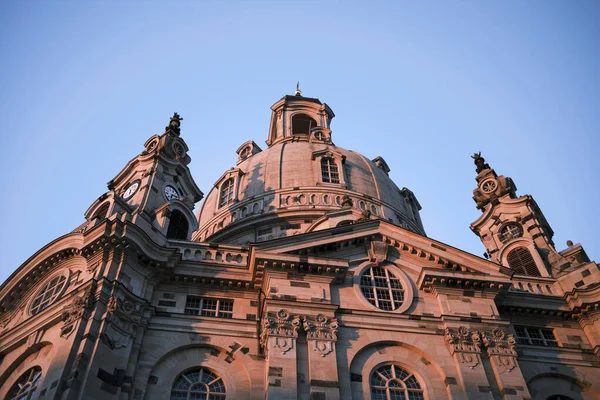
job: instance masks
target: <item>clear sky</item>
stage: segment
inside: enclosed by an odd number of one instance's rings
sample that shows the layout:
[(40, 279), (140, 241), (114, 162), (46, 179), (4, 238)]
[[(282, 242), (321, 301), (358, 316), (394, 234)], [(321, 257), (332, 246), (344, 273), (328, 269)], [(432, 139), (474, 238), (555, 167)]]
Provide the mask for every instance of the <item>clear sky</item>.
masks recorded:
[(600, 262), (600, 178), (596, 159), (600, 144), (600, 1), (395, 1), (391, 2), (243, 1), (1, 1), (0, 6), (0, 103), (3, 194), (0, 198), (0, 282), (38, 249), (81, 224), (86, 208), (107, 190), (106, 185), (142, 148), (147, 138), (163, 130), (175, 110), (183, 116), (182, 133), (190, 148), (192, 174), (206, 194), (220, 175), (235, 164), (237, 147), (250, 138), (265, 147), (272, 103), (293, 91), (298, 80), (305, 95), (326, 101), (337, 115), (332, 124), (335, 145), (360, 152), (371, 159), (381, 155), (391, 167), (391, 176), (399, 187), (411, 188), (423, 207), (421, 213), (427, 235), (480, 256), (485, 249), (468, 225), (480, 215), (471, 197), (476, 175), (471, 155), (479, 150), (497, 173), (512, 177), (521, 194), (532, 194), (554, 230), (557, 249), (563, 250), (567, 239), (582, 243), (590, 257)]

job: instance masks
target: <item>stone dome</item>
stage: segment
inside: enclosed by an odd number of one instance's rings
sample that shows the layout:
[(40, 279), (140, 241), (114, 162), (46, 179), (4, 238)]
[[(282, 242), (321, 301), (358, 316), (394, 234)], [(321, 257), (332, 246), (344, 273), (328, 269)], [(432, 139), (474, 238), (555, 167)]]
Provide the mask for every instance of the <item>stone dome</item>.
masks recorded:
[(286, 96), (272, 106), (273, 112), (267, 150), (262, 151), (252, 140), (239, 147), (237, 165), (223, 174), (208, 194), (198, 213), (199, 228), (194, 235), (194, 240), (238, 244), (261, 241), (329, 228), (344, 224), (351, 224), (369, 219), (381, 218), (420, 234), (425, 234), (419, 215), (420, 207), (412, 192), (405, 188), (400, 190), (388, 176), (389, 168), (381, 156), (371, 160), (356, 152), (338, 147), (331, 141), (330, 122), (334, 115), (330, 108), (318, 100), (299, 96)]

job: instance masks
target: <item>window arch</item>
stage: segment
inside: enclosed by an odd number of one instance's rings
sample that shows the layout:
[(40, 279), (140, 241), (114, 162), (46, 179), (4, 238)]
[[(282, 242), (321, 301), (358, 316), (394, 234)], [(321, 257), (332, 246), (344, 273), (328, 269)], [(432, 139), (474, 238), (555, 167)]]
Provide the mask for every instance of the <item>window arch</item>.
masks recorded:
[(322, 181), (325, 183), (332, 183), (339, 184), (340, 180), (339, 171), (334, 159), (329, 157), (324, 157), (321, 159), (321, 163)]
[(8, 393), (6, 399), (9, 400), (27, 400), (31, 399), (37, 388), (41, 378), (42, 370), (38, 365), (34, 367), (29, 369), (17, 380)]
[(186, 218), (181, 211), (177, 210), (173, 210), (170, 215), (170, 220), (167, 232), (167, 238), (172, 239), (186, 240), (189, 228), (189, 224)]
[(221, 186), (220, 194), (219, 207), (224, 206), (233, 202), (234, 198), (234, 178), (228, 178)]
[(530, 252), (527, 248), (523, 247), (517, 247), (509, 252), (507, 256), (507, 261), (511, 269), (515, 271), (516, 274), (531, 276), (541, 276), (540, 272)]
[(62, 292), (67, 282), (67, 277), (63, 274), (56, 276), (43, 285), (34, 297), (30, 307), (30, 314), (35, 315), (42, 311), (52, 304), (59, 296)]
[(308, 135), (312, 129), (318, 126), (317, 122), (312, 118), (305, 114), (297, 114), (292, 117), (292, 135)]
[(372, 374), (370, 380), (370, 388), (372, 400), (394, 400), (398, 399), (407, 400), (424, 400), (424, 393), (422, 388), (416, 377), (405, 369), (395, 364), (384, 365), (376, 369)]
[(226, 398), (226, 389), (222, 379), (215, 373), (205, 368), (201, 367), (181, 373), (175, 380), (173, 384), (170, 399), (173, 400), (221, 400)]
[(369, 302), (376, 307), (386, 311), (392, 311), (398, 309), (404, 302), (404, 289), (399, 278), (388, 269), (380, 266), (373, 266), (362, 273), (360, 280), (360, 288), (362, 293)]
[(109, 202), (106, 202), (100, 206), (95, 212), (93, 217), (91, 218), (94, 222), (96, 224), (106, 217), (108, 213), (109, 209)]

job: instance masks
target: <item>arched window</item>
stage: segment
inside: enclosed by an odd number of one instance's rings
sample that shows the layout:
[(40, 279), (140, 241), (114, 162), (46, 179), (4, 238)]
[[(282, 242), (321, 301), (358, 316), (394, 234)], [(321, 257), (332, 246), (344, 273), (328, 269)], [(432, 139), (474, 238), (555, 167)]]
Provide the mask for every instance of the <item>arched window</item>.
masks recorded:
[(400, 366), (391, 364), (382, 366), (375, 370), (371, 376), (370, 382), (371, 396), (371, 400), (394, 400), (398, 399), (407, 400), (424, 400), (423, 389), (415, 376)]
[(221, 207), (228, 204), (233, 202), (234, 198), (234, 178), (229, 178), (222, 184), (220, 192), (220, 197), (219, 206)]
[(362, 293), (371, 304), (385, 311), (392, 311), (398, 309), (404, 301), (404, 289), (398, 277), (386, 268), (375, 266), (368, 269), (362, 274), (360, 282), (360, 288)]
[(173, 385), (170, 400), (220, 400), (226, 398), (226, 390), (223, 381), (219, 376), (205, 368), (200, 367), (195, 369), (190, 370), (179, 375)]
[(324, 157), (321, 161), (322, 181), (325, 183), (334, 183), (339, 184), (340, 180), (338, 168), (335, 162), (332, 158)]
[(92, 218), (92, 220), (94, 220), (95, 225), (106, 217), (109, 210), (109, 203), (107, 202), (105, 203), (99, 207)]
[(315, 120), (308, 116), (304, 114), (297, 114), (292, 117), (292, 135), (308, 135), (311, 129), (318, 126)]
[(529, 250), (524, 247), (517, 247), (509, 252), (507, 258), (508, 263), (510, 268), (514, 270), (516, 274), (531, 276), (541, 276), (541, 275), (531, 254)]
[(8, 393), (6, 399), (9, 400), (26, 400), (31, 399), (36, 390), (40, 380), (42, 372), (41, 368), (38, 365), (26, 371), (16, 382), (12, 387)]
[(171, 239), (175, 239), (186, 240), (189, 228), (189, 225), (187, 219), (180, 210), (173, 210), (170, 215), (170, 220), (167, 232), (167, 238)]
[(552, 395), (547, 398), (547, 400), (573, 400), (572, 398), (567, 396), (561, 395)]
[(505, 242), (511, 239), (521, 237), (522, 235), (522, 229), (520, 225), (516, 223), (510, 223), (506, 225), (500, 230), (500, 239), (504, 242)]
[(49, 281), (37, 292), (31, 305), (30, 311), (31, 315), (35, 315), (42, 311), (54, 302), (58, 297), (66, 284), (67, 280), (65, 275), (60, 275), (55, 277)]

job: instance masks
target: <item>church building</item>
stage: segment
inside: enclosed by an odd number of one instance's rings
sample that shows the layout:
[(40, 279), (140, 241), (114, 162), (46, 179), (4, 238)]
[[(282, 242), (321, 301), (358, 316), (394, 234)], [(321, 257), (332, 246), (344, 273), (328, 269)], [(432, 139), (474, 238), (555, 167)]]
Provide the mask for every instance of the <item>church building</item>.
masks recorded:
[(419, 214), (421, 207), (413, 191), (399, 187), (389, 178), (390, 166), (381, 156), (373, 159), (335, 145), (331, 124), (335, 112), (316, 98), (303, 97), (299, 90), (271, 105), (272, 114), (265, 148), (250, 140), (238, 147), (236, 165), (219, 176), (205, 196), (190, 174), (188, 148), (181, 134), (181, 117), (175, 112), (163, 134), (150, 137), (140, 152), (107, 184), (107, 191), (90, 204), (82, 224), (38, 250), (0, 286), (0, 399), (185, 400), (293, 400), (381, 400), (502, 399), (579, 400), (600, 399), (600, 266), (589, 259), (581, 245), (568, 242), (566, 249), (555, 248), (552, 229), (532, 195), (518, 195), (513, 179), (498, 174), (478, 152), (474, 156), (474, 203), (482, 215), (469, 226), (486, 247), (484, 259), (428, 237)]

